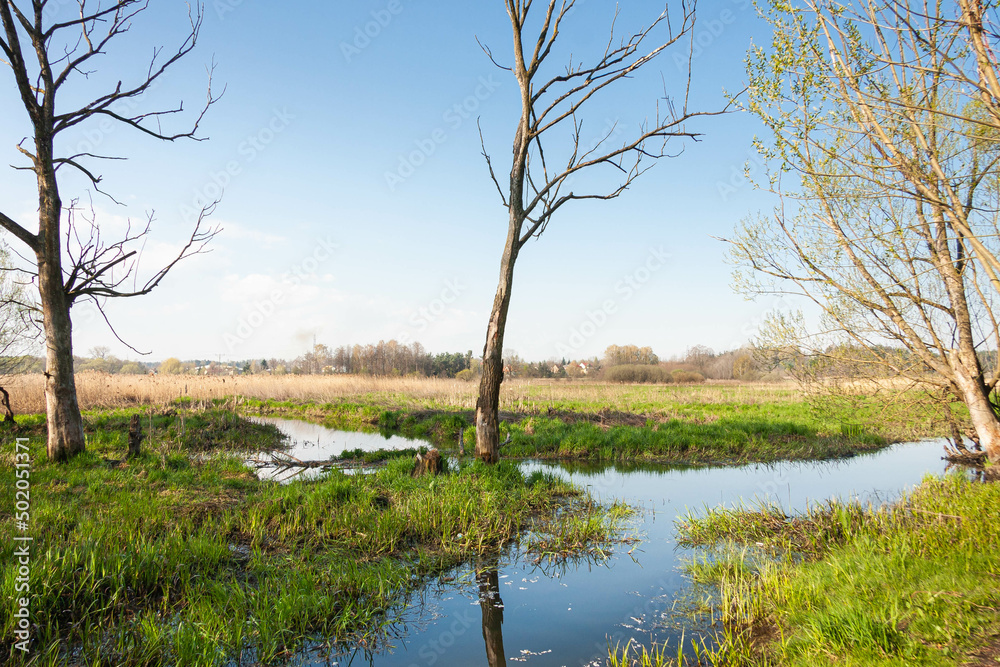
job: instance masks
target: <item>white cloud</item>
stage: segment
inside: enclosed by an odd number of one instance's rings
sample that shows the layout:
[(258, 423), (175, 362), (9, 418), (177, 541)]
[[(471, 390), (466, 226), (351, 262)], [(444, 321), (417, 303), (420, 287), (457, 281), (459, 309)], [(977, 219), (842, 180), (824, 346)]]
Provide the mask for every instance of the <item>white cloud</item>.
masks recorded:
[(231, 221), (215, 220), (213, 217), (212, 221), (222, 227), (224, 238), (228, 240), (248, 240), (260, 245), (267, 249), (275, 245), (287, 242), (287, 237), (260, 231)]

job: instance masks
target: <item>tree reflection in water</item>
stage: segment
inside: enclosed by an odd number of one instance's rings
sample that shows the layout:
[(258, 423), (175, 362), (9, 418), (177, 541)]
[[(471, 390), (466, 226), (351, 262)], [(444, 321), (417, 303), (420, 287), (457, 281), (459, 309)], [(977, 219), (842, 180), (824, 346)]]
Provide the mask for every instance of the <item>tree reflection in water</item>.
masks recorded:
[(503, 643), (502, 629), (503, 617), (503, 602), (499, 593), (498, 567), (497, 559), (493, 559), (490, 563), (482, 564), (478, 567), (476, 577), (479, 588), (479, 599), (482, 612), (482, 631), (485, 643), (487, 658), (489, 667), (507, 667)]

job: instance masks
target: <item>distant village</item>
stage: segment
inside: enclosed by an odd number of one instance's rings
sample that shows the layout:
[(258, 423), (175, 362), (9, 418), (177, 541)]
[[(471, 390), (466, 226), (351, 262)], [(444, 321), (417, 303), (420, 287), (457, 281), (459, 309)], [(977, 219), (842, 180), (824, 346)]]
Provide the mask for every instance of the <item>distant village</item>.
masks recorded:
[[(470, 381), (477, 379), (481, 373), (481, 360), (471, 351), (451, 353), (428, 353), (420, 343), (404, 345), (394, 341), (381, 341), (377, 344), (331, 347), (317, 343), (309, 351), (291, 360), (276, 358), (239, 360), (205, 359), (182, 360), (173, 357), (160, 361), (123, 360), (110, 353), (109, 347), (91, 347), (87, 355), (74, 358), (76, 371), (128, 375), (168, 375), (233, 376), (253, 374), (284, 375), (342, 375), (405, 376), (453, 378)], [(513, 351), (504, 357), (504, 373), (506, 378), (583, 379), (629, 382), (699, 382), (707, 380), (745, 380), (768, 379), (773, 372), (762, 366), (749, 347), (718, 353), (704, 346), (691, 347), (684, 354), (663, 360), (648, 347), (611, 345), (602, 356), (582, 359), (550, 359), (538, 361), (526, 361)], [(41, 373), (44, 369), (44, 360), (41, 356), (4, 357), (5, 373)]]

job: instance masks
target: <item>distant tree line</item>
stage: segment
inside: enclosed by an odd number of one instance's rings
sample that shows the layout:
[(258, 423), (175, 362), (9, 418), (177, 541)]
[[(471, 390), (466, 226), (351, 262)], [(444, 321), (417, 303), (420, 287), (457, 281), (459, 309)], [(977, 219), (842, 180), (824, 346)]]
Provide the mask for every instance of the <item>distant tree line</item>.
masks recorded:
[(650, 347), (644, 347), (640, 348), (634, 345), (626, 345), (624, 346), (612, 345), (606, 349), (604, 356), (604, 365), (609, 366), (634, 365), (657, 365), (659, 362), (659, 357), (654, 353)]
[(552, 379), (586, 378), (611, 382), (659, 382), (701, 382), (706, 380), (773, 381), (787, 377), (787, 369), (749, 347), (721, 352), (716, 352), (705, 346), (693, 346), (684, 353), (664, 361), (649, 346), (623, 345), (610, 345), (601, 358), (569, 360), (565, 358), (526, 363), (513, 351), (504, 356), (505, 375), (509, 377)]
[[(245, 360), (226, 366), (206, 362), (206, 366), (195, 365), (192, 369), (202, 368), (204, 373), (213, 374), (216, 367), (226, 372), (284, 374), (347, 374), (381, 376), (419, 376), (452, 378), (465, 371), (470, 371), (478, 361), (473, 359), (473, 351), (431, 354), (418, 342), (407, 345), (394, 340), (364, 345), (344, 345), (332, 348), (324, 344), (315, 344), (309, 351), (290, 361), (278, 358)], [(169, 359), (172, 363), (168, 372), (192, 372), (191, 365)]]
[[(108, 347), (98, 346), (90, 350), (87, 357), (73, 355), (74, 372), (85, 372), (90, 371), (111, 374), (146, 374), (157, 368), (157, 363), (148, 363), (121, 359), (111, 354)], [(0, 372), (7, 374), (36, 373), (45, 373), (45, 358), (37, 355), (22, 355), (18, 356), (0, 356)]]
[(112, 374), (145, 374), (155, 368), (155, 364), (147, 364), (135, 361), (123, 360), (110, 353), (110, 349), (104, 346), (97, 346), (89, 350), (90, 357), (84, 358), (74, 356), (74, 368), (75, 372), (94, 371)]
[[(481, 362), (472, 352), (430, 353), (418, 341), (408, 345), (391, 340), (365, 345), (345, 345), (334, 348), (319, 343), (295, 359), (270, 358), (223, 362), (206, 359), (182, 360), (172, 357), (160, 362), (142, 362), (118, 359), (105, 345), (91, 348), (86, 357), (74, 357), (76, 372), (92, 371), (113, 374), (144, 374), (154, 371), (164, 374), (230, 375), (243, 374), (348, 374), (378, 376), (406, 376), (456, 378), (471, 381), (481, 377)], [(693, 346), (683, 354), (663, 361), (649, 346), (610, 345), (602, 357), (574, 359), (555, 358), (539, 361), (525, 361), (513, 350), (504, 355), (504, 377), (512, 378), (569, 380), (584, 379), (613, 382), (698, 382), (706, 379), (751, 381), (779, 379), (804, 373), (837, 374), (836, 364), (828, 362), (821, 370), (814, 359), (798, 358), (790, 349), (779, 355), (769, 354), (746, 347), (718, 353), (705, 346)], [(44, 357), (32, 355), (0, 357), (0, 366), (8, 373), (40, 373), (44, 371)], [(983, 364), (992, 367), (997, 363), (996, 353), (984, 353)]]
[(386, 376), (399, 375), (415, 375), (431, 377), (453, 377), (472, 366), (473, 351), (431, 354), (418, 341), (408, 345), (392, 340), (366, 345), (338, 346), (332, 353), (324, 346), (317, 346), (313, 354), (323, 357), (323, 367), (331, 367), (333, 372), (340, 373)]

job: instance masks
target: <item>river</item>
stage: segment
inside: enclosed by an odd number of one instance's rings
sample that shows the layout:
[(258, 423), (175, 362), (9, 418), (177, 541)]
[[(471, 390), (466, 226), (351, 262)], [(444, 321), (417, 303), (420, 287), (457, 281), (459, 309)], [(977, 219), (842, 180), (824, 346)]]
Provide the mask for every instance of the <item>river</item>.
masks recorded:
[[(831, 499), (887, 502), (919, 483), (924, 475), (943, 472), (942, 440), (894, 445), (877, 453), (835, 461), (716, 467), (586, 465), (524, 462), (525, 470), (545, 469), (569, 479), (601, 501), (621, 500), (640, 509), (625, 531), (641, 539), (638, 543), (617, 545), (611, 558), (539, 563), (514, 544), (491, 562), (470, 564), (454, 569), (417, 591), (395, 615), (386, 639), (375, 651), (356, 650), (339, 656), (304, 650), (291, 663), (299, 665), (371, 665), (379, 667), (430, 667), (437, 665), (604, 666), (609, 647), (635, 640), (647, 644), (655, 642), (676, 646), (683, 634), (686, 644), (703, 630), (683, 612), (692, 590), (683, 566), (694, 554), (675, 543), (675, 517), (722, 504), (778, 503), (789, 513), (803, 510), (809, 503)], [(295, 454), (321, 459), (348, 448), (398, 448), (424, 444), (399, 438), (388, 441), (377, 435), (337, 432), (285, 420), (269, 420), (291, 435)]]

